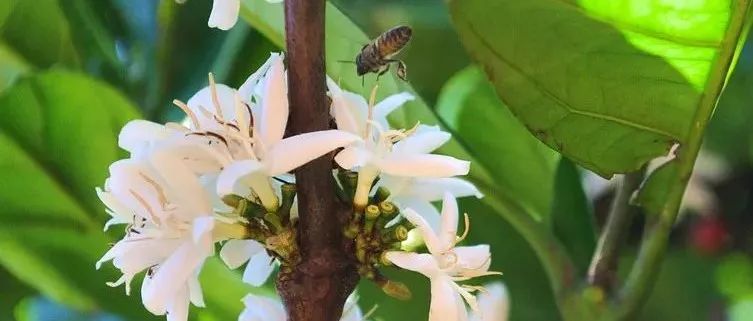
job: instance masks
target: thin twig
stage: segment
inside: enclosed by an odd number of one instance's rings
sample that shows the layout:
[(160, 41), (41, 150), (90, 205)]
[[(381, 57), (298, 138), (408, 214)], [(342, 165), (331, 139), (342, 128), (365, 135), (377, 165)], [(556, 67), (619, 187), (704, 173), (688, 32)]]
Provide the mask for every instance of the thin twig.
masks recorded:
[(640, 170), (635, 172), (626, 174), (623, 178), (611, 204), (610, 210), (605, 224), (600, 235), (597, 247), (588, 270), (587, 278), (590, 285), (597, 286), (610, 293), (616, 280), (616, 275), (620, 249), (631, 223), (634, 209), (630, 204), (630, 200), (634, 192), (640, 185), (645, 174), (645, 167)]

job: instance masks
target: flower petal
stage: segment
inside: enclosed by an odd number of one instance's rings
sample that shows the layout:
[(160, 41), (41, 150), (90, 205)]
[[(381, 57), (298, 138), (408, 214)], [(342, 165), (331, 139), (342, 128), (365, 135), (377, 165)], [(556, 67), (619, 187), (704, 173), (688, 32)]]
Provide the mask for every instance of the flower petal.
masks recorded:
[(491, 264), (491, 254), (489, 245), (481, 244), (480, 245), (455, 247), (454, 250), (458, 260), (457, 264), (460, 270), (458, 272), (465, 276), (472, 277), (483, 275), (488, 271)]
[(267, 280), (274, 270), (273, 259), (267, 254), (265, 250), (262, 250), (253, 255), (250, 259), (243, 276), (243, 281), (253, 286), (257, 287), (263, 285)]
[(198, 275), (195, 274), (193, 277), (189, 278), (188, 283), (188, 289), (190, 301), (193, 304), (198, 307), (205, 307), (205, 304), (203, 296), (203, 292), (200, 284), (198, 279)]
[(338, 165), (346, 169), (353, 169), (357, 167), (361, 167), (365, 165), (371, 157), (371, 152), (361, 146), (351, 146), (345, 148), (341, 151), (335, 156), (335, 160)]
[(424, 240), (427, 247), (432, 254), (436, 254), (440, 253), (446, 249), (440, 241), (439, 237), (428, 222), (420, 215), (413, 210), (408, 208), (402, 211), (402, 215), (406, 217), (406, 219), (415, 225)]
[(359, 137), (344, 131), (338, 130), (324, 130), (326, 131), (311, 132), (293, 136), (282, 140), (272, 148), (266, 156), (264, 160), (267, 167), (269, 176), (274, 176), (288, 172), (321, 156), (337, 148), (345, 146), (354, 142), (360, 139)]
[(238, 321), (286, 321), (286, 315), (282, 303), (278, 300), (250, 294), (247, 294), (242, 301), (244, 302), (245, 308), (239, 317)]
[(208, 22), (208, 27), (215, 27), (224, 30), (228, 30), (236, 24), (240, 8), (240, 0), (214, 0), (212, 10)]
[(438, 261), (430, 254), (423, 253), (421, 254), (409, 252), (395, 251), (390, 251), (385, 254), (387, 259), (396, 265), (402, 268), (420, 273), (431, 279), (443, 273), (439, 268)]
[(364, 133), (368, 109), (368, 103), (362, 96), (342, 90), (332, 79), (328, 77), (327, 82), (332, 100), (331, 113), (337, 124), (337, 128), (358, 135), (363, 135)]
[(434, 205), (427, 201), (422, 200), (417, 198), (399, 197), (395, 197), (391, 200), (396, 204), (398, 204), (400, 208), (408, 208), (418, 213), (428, 223), (432, 230), (439, 231), (441, 227), (441, 218), (440, 213)]
[(263, 175), (263, 164), (254, 160), (242, 160), (231, 163), (222, 170), (217, 179), (217, 194), (221, 196), (232, 194), (235, 194), (237, 184), (245, 178), (252, 175)]
[(183, 161), (179, 153), (172, 149), (161, 149), (153, 152), (150, 158), (150, 163), (161, 175), (171, 191), (170, 200), (176, 203), (182, 208), (186, 209), (196, 216), (208, 214), (212, 212), (211, 203), (207, 191), (203, 188), (194, 172)]
[(452, 280), (445, 276), (431, 279), (431, 299), (429, 315), (428, 321), (464, 320), (467, 319), (467, 314), (462, 299), (456, 289)]
[(187, 321), (188, 317), (189, 305), (189, 297), (188, 290), (185, 286), (183, 290), (182, 288), (179, 293), (173, 297), (166, 310), (167, 321)]
[(464, 175), (468, 173), (470, 166), (469, 162), (460, 160), (449, 156), (428, 154), (394, 154), (381, 160), (379, 166), (383, 172), (391, 175), (407, 177), (434, 177), (434, 178)]
[(431, 152), (443, 145), (451, 139), (451, 134), (440, 130), (438, 126), (429, 126), (421, 125), (416, 133), (407, 137), (393, 145), (393, 152), (424, 154)]
[(478, 295), (478, 301), (479, 311), (472, 313), (471, 321), (507, 321), (509, 316), (509, 310), (510, 304), (507, 290), (503, 283), (499, 282), (495, 282), (484, 286), (485, 291), (481, 291)]
[(483, 197), (483, 194), (471, 183), (462, 179), (453, 177), (433, 178), (423, 178), (401, 177), (382, 174), (379, 185), (388, 189), (395, 200), (405, 198), (413, 198), (431, 202), (443, 199), (445, 192), (448, 192), (457, 198), (469, 196)]
[(450, 250), (456, 243), (459, 215), (457, 202), (451, 193), (445, 193), (442, 205), (441, 220), (441, 226), (438, 238), (443, 250)]
[(243, 102), (250, 103), (251, 96), (254, 92), (254, 88), (258, 85), (263, 76), (268, 72), (272, 63), (276, 61), (281, 58), (281, 54), (273, 52), (274, 53), (270, 53), (270, 57), (252, 74), (245, 80), (243, 84), (239, 87), (238, 92)]
[(263, 149), (267, 150), (283, 138), (288, 117), (289, 111), (286, 80), (284, 67), (282, 59), (278, 55), (271, 63), (270, 68), (263, 81), (261, 99), (260, 103), (255, 110), (254, 125), (258, 130)]
[(214, 227), (214, 218), (210, 216), (202, 216), (204, 217), (199, 217), (193, 220), (192, 238), (195, 243), (197, 243), (203, 238), (208, 235), (211, 237), (211, 232)]
[(163, 125), (149, 121), (143, 120), (132, 120), (123, 126), (118, 137), (118, 146), (123, 149), (131, 153), (138, 153), (143, 151), (155, 141), (161, 140), (167, 138), (169, 135), (169, 130)]
[(378, 103), (374, 107), (374, 120), (378, 122), (385, 128), (389, 128), (389, 126), (386, 117), (391, 113), (406, 102), (414, 100), (415, 98), (412, 94), (405, 92), (389, 96)]
[(258, 242), (251, 240), (228, 240), (224, 245), (220, 251), (220, 256), (224, 263), (231, 269), (235, 269), (239, 267), (249, 260), (251, 256), (264, 249)]
[(196, 244), (191, 241), (184, 241), (178, 249), (162, 264), (157, 268), (155, 273), (149, 279), (148, 284), (142, 287), (142, 300), (146, 308), (154, 314), (159, 315), (163, 314), (168, 307), (170, 300), (178, 296), (185, 288), (189, 279), (199, 268), (211, 252), (211, 239), (207, 239), (201, 244)]

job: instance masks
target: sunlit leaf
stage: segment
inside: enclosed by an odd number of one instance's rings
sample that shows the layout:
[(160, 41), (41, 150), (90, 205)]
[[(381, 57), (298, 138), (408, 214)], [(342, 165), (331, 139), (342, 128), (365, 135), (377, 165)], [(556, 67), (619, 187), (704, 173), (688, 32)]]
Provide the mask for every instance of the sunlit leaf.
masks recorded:
[(539, 139), (584, 166), (604, 176), (636, 170), (648, 160), (666, 153), (674, 142), (684, 143), (691, 129), (691, 123), (709, 79), (725, 75), (729, 66), (716, 64), (729, 57), (719, 57), (720, 51), (726, 54), (737, 45), (737, 39), (727, 37), (731, 19), (740, 19), (747, 11), (747, 1), (715, 0), (693, 1), (565, 1), (531, 0), (455, 1), (450, 4), (454, 22), (466, 47), (475, 59), (483, 65), (488, 76), (494, 83), (501, 98)]

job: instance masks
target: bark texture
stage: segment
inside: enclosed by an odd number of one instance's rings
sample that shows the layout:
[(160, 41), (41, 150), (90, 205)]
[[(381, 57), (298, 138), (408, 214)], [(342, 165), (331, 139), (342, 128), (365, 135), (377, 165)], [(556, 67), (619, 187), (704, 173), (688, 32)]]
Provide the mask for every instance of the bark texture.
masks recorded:
[[(336, 321), (340, 318), (345, 300), (354, 289), (359, 278), (352, 256), (352, 243), (345, 239), (342, 230), (352, 209), (337, 200), (332, 172), (332, 154), (330, 153), (297, 169), (296, 174), (299, 220), (297, 226), (297, 239), (301, 259), (297, 266), (282, 269), (277, 281), (278, 291), (286, 306), (289, 321)], [(285, 0), (285, 13), (289, 98), (291, 111), (288, 126), (289, 134), (295, 134), (330, 129), (329, 105), (326, 93), (324, 50), (324, 34), (325, 0)]]

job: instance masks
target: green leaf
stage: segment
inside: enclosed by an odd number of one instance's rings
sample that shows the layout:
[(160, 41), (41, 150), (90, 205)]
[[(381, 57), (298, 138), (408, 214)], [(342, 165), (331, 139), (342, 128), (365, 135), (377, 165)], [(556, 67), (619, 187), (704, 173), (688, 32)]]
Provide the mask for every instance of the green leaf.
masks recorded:
[(438, 114), (455, 135), (475, 158), (476, 163), (487, 168), (494, 179), (491, 190), (515, 199), (539, 219), (543, 219), (549, 213), (554, 189), (554, 174), (559, 155), (535, 139), (510, 112), (495, 95), (493, 87), (485, 78), (481, 69), (469, 67), (457, 74), (448, 81), (440, 94), (436, 109)]
[(34, 291), (8, 272), (8, 271), (0, 267), (0, 285), (1, 283), (4, 291), (0, 291), (0, 319), (5, 320), (13, 320), (13, 312), (16, 305), (23, 299), (34, 294)]
[(108, 288), (104, 282), (116, 280), (118, 276), (113, 269), (97, 272), (93, 265), (106, 250), (111, 241), (100, 229), (102, 220), (106, 215), (94, 192), (94, 187), (102, 184), (107, 174), (107, 166), (121, 154), (117, 149), (116, 135), (123, 124), (137, 115), (133, 107), (121, 95), (102, 83), (79, 74), (59, 71), (51, 71), (21, 80), (0, 97), (0, 178), (4, 183), (0, 188), (0, 259), (0, 263), (18, 278), (51, 298), (82, 310), (104, 309), (139, 318), (147, 317), (143, 311), (125, 308), (137, 304), (138, 297), (126, 298), (121, 291)]
[(573, 260), (581, 275), (585, 274), (596, 246), (596, 232), (594, 218), (591, 207), (583, 189), (580, 174), (577, 167), (570, 161), (566, 159), (562, 159), (559, 164), (556, 175), (556, 182), (554, 188), (554, 198), (551, 209), (552, 225), (555, 234), (562, 242)]
[(26, 73), (31, 69), (27, 62), (4, 43), (0, 42), (0, 93), (12, 85), (18, 78), (20, 76)]
[[(62, 64), (68, 66), (78, 66), (79, 62), (77, 54), (73, 45), (70, 27), (59, 5), (57, 0), (22, 1), (14, 0), (0, 7), (0, 38), (34, 66), (47, 67), (57, 64)], [(3, 14), (7, 14), (6, 18), (2, 20)]]
[(729, 66), (716, 64), (725, 60), (730, 47), (735, 48), (738, 40), (727, 41), (726, 35), (740, 31), (728, 29), (733, 19), (740, 19), (747, 9), (747, 1), (721, 0), (681, 1), (608, 1), (498, 0), (492, 1), (470, 0), (450, 2), (452, 17), (466, 48), (484, 68), (501, 98), (539, 139), (583, 166), (604, 176), (636, 170), (650, 159), (665, 154), (674, 142), (686, 143), (691, 130), (693, 118), (702, 101), (709, 80), (726, 73)]

